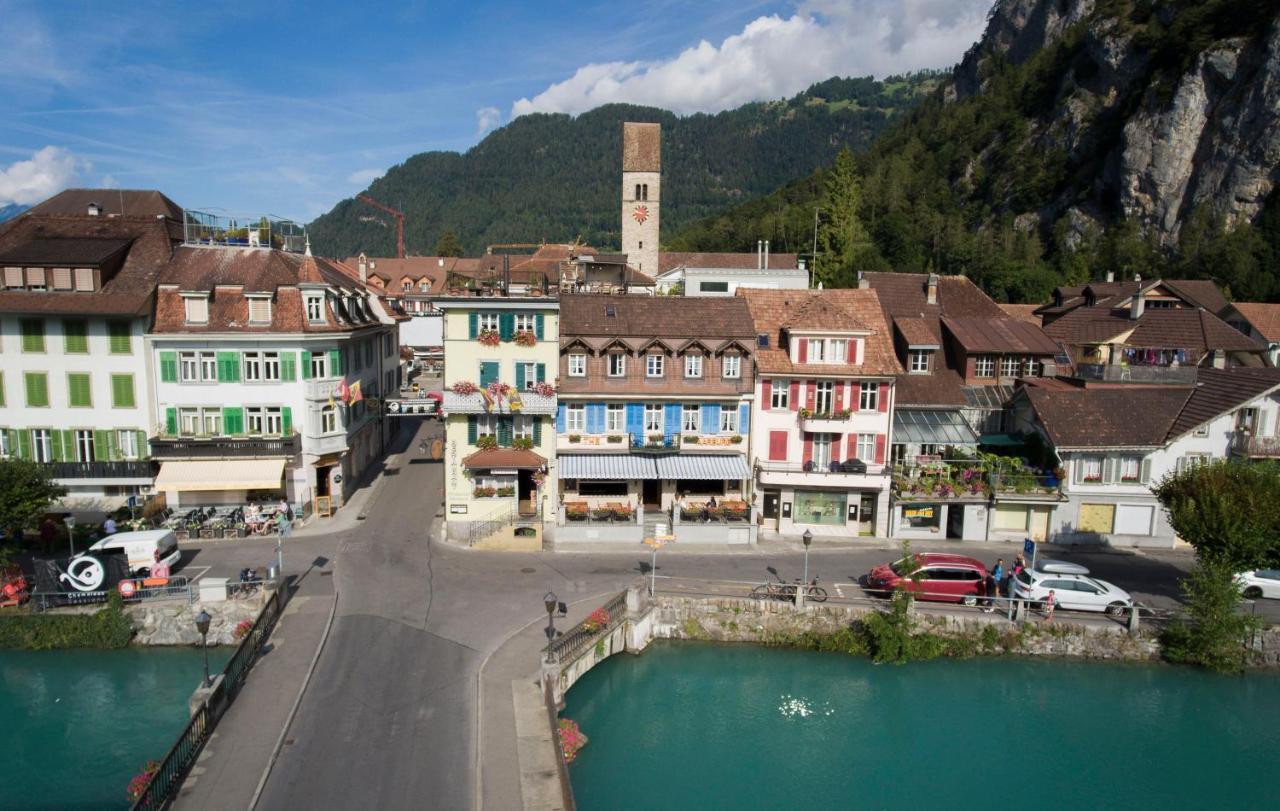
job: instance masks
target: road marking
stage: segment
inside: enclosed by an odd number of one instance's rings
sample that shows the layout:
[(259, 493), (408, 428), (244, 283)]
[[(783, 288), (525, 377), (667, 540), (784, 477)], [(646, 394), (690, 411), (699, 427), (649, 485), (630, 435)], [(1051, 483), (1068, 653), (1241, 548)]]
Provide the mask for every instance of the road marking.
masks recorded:
[(338, 552), (343, 553), (363, 552), (368, 550), (369, 546), (368, 542), (358, 541), (343, 541), (339, 546)]
[[(212, 566), (199, 566), (195, 567), (184, 567), (180, 574), (184, 576), (188, 577), (189, 582), (195, 582), (208, 573), (212, 568)], [(193, 576), (188, 573), (191, 571), (195, 571), (196, 569), (200, 572)]]

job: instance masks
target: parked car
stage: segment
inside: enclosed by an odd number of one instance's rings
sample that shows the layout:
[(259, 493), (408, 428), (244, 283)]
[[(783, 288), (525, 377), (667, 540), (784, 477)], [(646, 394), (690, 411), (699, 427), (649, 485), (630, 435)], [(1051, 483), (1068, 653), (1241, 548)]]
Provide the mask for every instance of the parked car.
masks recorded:
[(1271, 599), (1280, 599), (1280, 569), (1270, 569), (1244, 572), (1236, 576), (1236, 581), (1241, 589), (1242, 596), (1248, 599), (1266, 598)]
[(915, 592), (918, 599), (957, 602), (970, 606), (975, 605), (985, 592), (988, 571), (983, 563), (971, 557), (961, 555), (940, 553), (920, 553), (913, 556), (919, 569), (918, 583), (907, 575), (907, 559), (877, 566), (867, 575), (867, 586), (869, 590), (886, 594), (891, 593), (900, 587)]
[(146, 574), (157, 561), (157, 551), (159, 555), (159, 561), (171, 566), (177, 564), (180, 559), (177, 537), (172, 529), (158, 529), (154, 530), (115, 533), (97, 542), (90, 547), (90, 551), (121, 549), (127, 556), (130, 573), (137, 575)]
[(1015, 596), (1040, 606), (1047, 601), (1049, 592), (1053, 590), (1057, 608), (1065, 609), (1104, 612), (1113, 616), (1123, 615), (1133, 606), (1133, 599), (1127, 592), (1107, 582), (1090, 576), (1087, 568), (1081, 565), (1062, 561), (1047, 560), (1037, 563), (1034, 570), (1025, 568), (1015, 577)]

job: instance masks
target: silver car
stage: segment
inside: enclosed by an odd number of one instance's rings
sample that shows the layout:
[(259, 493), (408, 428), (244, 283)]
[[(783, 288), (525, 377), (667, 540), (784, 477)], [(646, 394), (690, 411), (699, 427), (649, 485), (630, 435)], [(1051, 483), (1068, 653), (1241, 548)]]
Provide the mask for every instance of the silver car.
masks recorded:
[(1104, 612), (1112, 616), (1124, 616), (1134, 603), (1131, 595), (1108, 582), (1091, 577), (1087, 568), (1073, 563), (1049, 560), (1037, 563), (1035, 569), (1023, 569), (1015, 578), (1014, 596), (1040, 606), (1046, 602), (1050, 591), (1054, 591), (1054, 599), (1058, 608), (1075, 610)]

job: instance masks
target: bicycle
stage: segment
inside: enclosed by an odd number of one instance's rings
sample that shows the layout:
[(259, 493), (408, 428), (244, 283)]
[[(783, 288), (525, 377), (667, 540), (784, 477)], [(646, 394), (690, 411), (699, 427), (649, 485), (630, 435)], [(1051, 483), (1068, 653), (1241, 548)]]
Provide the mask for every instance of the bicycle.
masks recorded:
[(829, 595), (825, 588), (818, 585), (818, 577), (814, 576), (808, 584), (801, 584), (798, 579), (794, 584), (767, 582), (753, 588), (750, 596), (755, 599), (776, 599), (795, 603), (797, 592), (802, 586), (805, 590), (805, 599), (817, 602), (825, 602)]

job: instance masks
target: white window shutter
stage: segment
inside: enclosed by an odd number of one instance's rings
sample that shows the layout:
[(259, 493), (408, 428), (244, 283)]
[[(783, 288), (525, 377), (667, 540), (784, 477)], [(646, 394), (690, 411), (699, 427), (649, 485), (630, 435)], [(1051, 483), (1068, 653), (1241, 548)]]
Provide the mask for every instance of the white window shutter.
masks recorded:
[(1140, 463), (1139, 479), (1141, 483), (1149, 483), (1150, 479), (1151, 461), (1150, 457), (1143, 457)]
[(1185, 456), (1177, 457), (1176, 464), (1176, 472), (1180, 474), (1185, 470), (1187, 460)]
[(1073, 471), (1073, 475), (1072, 479), (1074, 483), (1078, 484), (1083, 481), (1085, 462), (1084, 457), (1076, 457), (1070, 461)]
[(1104, 457), (1103, 464), (1102, 479), (1103, 483), (1111, 483), (1115, 481), (1115, 464), (1116, 460), (1112, 457)]

